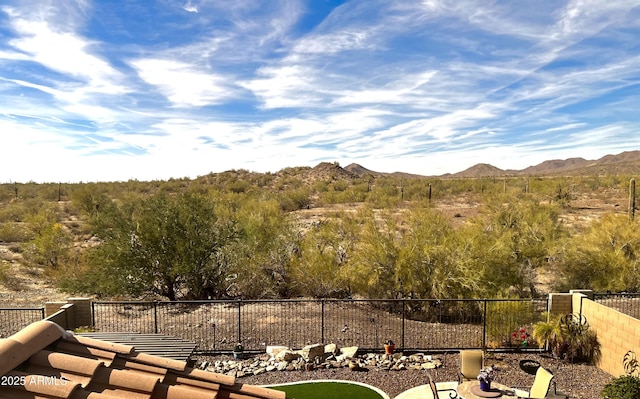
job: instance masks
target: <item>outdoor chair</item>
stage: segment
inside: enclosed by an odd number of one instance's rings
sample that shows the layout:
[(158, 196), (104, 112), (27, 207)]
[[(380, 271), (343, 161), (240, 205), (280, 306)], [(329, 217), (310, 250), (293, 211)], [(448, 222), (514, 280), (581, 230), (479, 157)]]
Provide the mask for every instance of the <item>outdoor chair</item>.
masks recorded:
[(482, 350), (460, 350), (460, 359), (459, 382), (470, 381), (475, 380), (480, 372), (483, 366), (484, 354)]
[[(552, 380), (554, 376), (550, 371), (543, 368), (544, 367), (539, 367), (537, 371), (532, 385), (528, 391), (520, 390), (524, 387), (513, 387), (515, 395), (519, 398), (543, 399), (546, 398), (560, 398), (565, 396), (556, 392), (555, 385), (555, 381)], [(553, 392), (549, 393), (553, 381)]]
[(454, 399), (459, 397), (456, 388), (443, 388), (445, 387), (438, 388), (428, 372), (429, 383), (434, 399)]

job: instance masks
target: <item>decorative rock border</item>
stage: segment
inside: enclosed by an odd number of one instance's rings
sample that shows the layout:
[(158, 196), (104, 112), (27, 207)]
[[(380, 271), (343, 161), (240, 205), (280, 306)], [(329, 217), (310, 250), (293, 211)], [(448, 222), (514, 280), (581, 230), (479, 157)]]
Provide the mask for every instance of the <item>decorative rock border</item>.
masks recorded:
[(382, 370), (425, 370), (438, 368), (442, 366), (442, 361), (428, 354), (418, 353), (407, 355), (400, 353), (390, 355), (375, 353), (358, 354), (358, 347), (346, 347), (339, 350), (333, 344), (324, 346), (320, 344), (308, 346), (298, 351), (294, 351), (286, 347), (267, 347), (267, 353), (243, 360), (233, 360), (229, 359), (206, 361), (202, 362), (200, 367), (217, 373), (233, 375), (237, 377), (262, 374), (266, 372), (342, 368), (348, 368), (353, 371), (364, 371), (374, 368)]

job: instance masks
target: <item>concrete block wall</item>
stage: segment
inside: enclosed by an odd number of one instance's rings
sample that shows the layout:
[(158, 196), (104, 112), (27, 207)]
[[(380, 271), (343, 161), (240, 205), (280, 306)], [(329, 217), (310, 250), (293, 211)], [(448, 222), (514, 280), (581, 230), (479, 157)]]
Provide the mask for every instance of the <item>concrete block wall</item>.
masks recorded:
[(548, 309), (549, 315), (564, 315), (569, 314), (573, 312), (573, 295), (569, 293), (549, 293)]
[(601, 345), (602, 359), (597, 366), (615, 377), (625, 374), (623, 362), (624, 355), (629, 351), (634, 351), (636, 355), (640, 355), (640, 320), (627, 315), (613, 309), (597, 303), (583, 296), (580, 298), (582, 314), (587, 320), (591, 329), (595, 331)]
[(75, 298), (68, 298), (67, 303), (74, 305), (75, 322), (76, 326), (75, 328), (80, 327), (86, 327), (92, 325), (92, 315), (91, 298), (83, 298), (77, 297)]
[(625, 374), (623, 361), (625, 354), (629, 351), (635, 352), (640, 357), (640, 320), (593, 301), (593, 290), (571, 290), (570, 293), (555, 293), (549, 294), (549, 315), (578, 314), (582, 314), (586, 319), (591, 330), (595, 331), (601, 346), (602, 357), (598, 367), (615, 377)]
[(48, 318), (54, 314), (58, 312), (59, 312), (62, 307), (63, 306), (67, 304), (67, 302), (46, 302), (44, 307), (45, 309), (45, 318)]
[(69, 330), (73, 330), (79, 327), (87, 326), (91, 326), (92, 322), (91, 305), (91, 298), (70, 298), (65, 302), (49, 302), (45, 303), (45, 318), (52, 321)]

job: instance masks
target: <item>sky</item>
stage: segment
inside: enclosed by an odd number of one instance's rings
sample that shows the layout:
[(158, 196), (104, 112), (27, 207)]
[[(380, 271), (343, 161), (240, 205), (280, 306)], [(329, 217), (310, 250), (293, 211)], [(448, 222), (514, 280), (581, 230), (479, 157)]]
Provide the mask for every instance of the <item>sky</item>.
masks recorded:
[(314, 166), (321, 162), (357, 163), (373, 171), (435, 175), (458, 172), (482, 162), (504, 169), (521, 169), (549, 160), (576, 157), (591, 159), (640, 148), (640, 0), (484, 0), (346, 0), (1, 0), (0, 9), (0, 182), (88, 182), (192, 178), (233, 169), (272, 173), (289, 166)]

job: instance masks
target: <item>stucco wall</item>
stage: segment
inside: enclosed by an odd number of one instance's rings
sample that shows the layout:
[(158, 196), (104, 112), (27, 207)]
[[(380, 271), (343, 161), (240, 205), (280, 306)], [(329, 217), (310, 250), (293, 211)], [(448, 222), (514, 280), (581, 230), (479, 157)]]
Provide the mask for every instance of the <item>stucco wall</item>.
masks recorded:
[[(591, 329), (595, 331), (601, 345), (602, 355), (602, 359), (597, 366), (615, 377), (625, 374), (623, 363), (624, 356), (628, 351), (632, 351), (640, 356), (640, 320), (637, 319), (605, 306), (597, 303), (580, 294), (575, 294), (577, 300), (581, 309), (582, 314), (587, 320)], [(575, 309), (577, 313), (580, 309)]]

